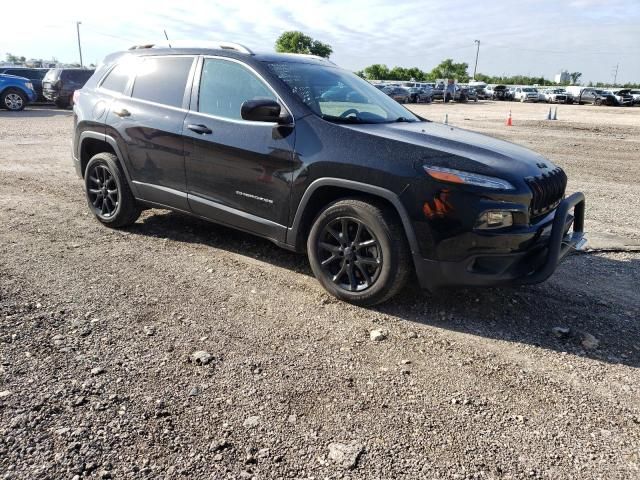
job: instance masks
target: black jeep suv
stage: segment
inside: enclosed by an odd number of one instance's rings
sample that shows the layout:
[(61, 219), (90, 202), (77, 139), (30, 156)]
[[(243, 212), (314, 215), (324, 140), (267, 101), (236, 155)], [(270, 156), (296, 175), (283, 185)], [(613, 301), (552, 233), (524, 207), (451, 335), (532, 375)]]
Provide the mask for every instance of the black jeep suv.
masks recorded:
[[(89, 208), (106, 226), (122, 227), (135, 222), (143, 208), (156, 207), (173, 209), (265, 237), (283, 247), (308, 254), (312, 270), (324, 288), (337, 297), (361, 305), (377, 304), (396, 294), (414, 271), (421, 286), (430, 289), (447, 285), (492, 285), (544, 282), (571, 248), (581, 248), (585, 197), (578, 192), (565, 199), (566, 175), (546, 158), (513, 144), (420, 118), (359, 77), (319, 57), (285, 54), (256, 54), (238, 44), (222, 44), (216, 49), (139, 48), (109, 56), (75, 97), (73, 158), (77, 172), (84, 180)], [(349, 88), (350, 95), (332, 96), (325, 92)]]
[(58, 108), (66, 108), (73, 103), (73, 97), (74, 91), (81, 89), (86, 82), (95, 73), (93, 69), (68, 68), (70, 69), (55, 68), (49, 70), (43, 78), (42, 83), (43, 94), (45, 98), (55, 103)]

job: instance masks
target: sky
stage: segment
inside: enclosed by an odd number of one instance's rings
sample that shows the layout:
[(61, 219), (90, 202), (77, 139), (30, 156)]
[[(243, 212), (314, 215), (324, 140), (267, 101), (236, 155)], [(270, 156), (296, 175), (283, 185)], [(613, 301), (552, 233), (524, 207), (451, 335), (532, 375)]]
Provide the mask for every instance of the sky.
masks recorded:
[(64, 62), (77, 62), (79, 58), (76, 34), (76, 21), (81, 21), (80, 30), (84, 63), (97, 63), (109, 53), (125, 49), (135, 44), (156, 42), (164, 38), (164, 28), (172, 40), (222, 40), (242, 43), (256, 51), (273, 51), (275, 39), (285, 30), (299, 30), (333, 47), (332, 61), (354, 71), (374, 63), (430, 70), (445, 58), (468, 63), (472, 75), (476, 52), (475, 39), (480, 40), (478, 71), (490, 75), (508, 75), (519, 74), (551, 78), (562, 69), (583, 72), (582, 81), (612, 82), (614, 69), (619, 65), (617, 83), (640, 82), (640, 0), (437, 1), (421, 0), (301, 0), (297, 2), (268, 0), (192, 0), (180, 2), (165, 0), (62, 1), (53, 6), (50, 1), (32, 0), (29, 4), (29, 16), (20, 22), (3, 22), (0, 31), (0, 59), (8, 52), (29, 58), (56, 58)]

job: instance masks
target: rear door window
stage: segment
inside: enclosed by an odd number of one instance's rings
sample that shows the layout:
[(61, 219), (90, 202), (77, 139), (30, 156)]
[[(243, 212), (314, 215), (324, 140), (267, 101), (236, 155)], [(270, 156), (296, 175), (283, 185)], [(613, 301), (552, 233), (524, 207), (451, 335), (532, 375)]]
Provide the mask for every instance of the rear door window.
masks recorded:
[(145, 57), (139, 64), (132, 93), (132, 97), (160, 104), (176, 107), (182, 107), (186, 87), (194, 58), (190, 56), (174, 56), (172, 57)]

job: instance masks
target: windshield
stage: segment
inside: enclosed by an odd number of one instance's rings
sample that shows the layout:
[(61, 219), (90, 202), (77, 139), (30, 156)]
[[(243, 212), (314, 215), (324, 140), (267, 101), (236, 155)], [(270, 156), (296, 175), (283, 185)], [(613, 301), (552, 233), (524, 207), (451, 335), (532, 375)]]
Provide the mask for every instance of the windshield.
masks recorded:
[(269, 68), (317, 115), (329, 121), (344, 123), (387, 123), (403, 121), (411, 122), (420, 121), (417, 117), (388, 96), (385, 93), (351, 72), (336, 67), (296, 62), (268, 63)]

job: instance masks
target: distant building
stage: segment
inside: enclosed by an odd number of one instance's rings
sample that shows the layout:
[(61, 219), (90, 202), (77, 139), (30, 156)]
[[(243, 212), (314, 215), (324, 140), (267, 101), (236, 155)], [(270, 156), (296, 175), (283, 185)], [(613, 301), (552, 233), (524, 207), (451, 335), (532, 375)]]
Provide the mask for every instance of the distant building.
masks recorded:
[(571, 79), (569, 72), (566, 70), (561, 70), (561, 72), (555, 75), (555, 83), (561, 84), (565, 83), (569, 83)]

